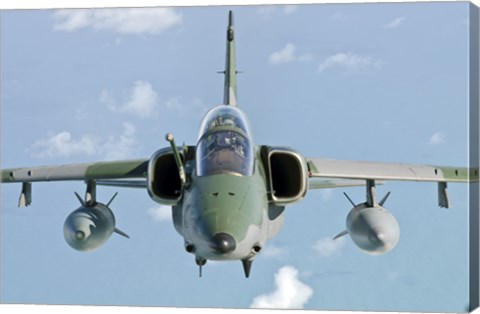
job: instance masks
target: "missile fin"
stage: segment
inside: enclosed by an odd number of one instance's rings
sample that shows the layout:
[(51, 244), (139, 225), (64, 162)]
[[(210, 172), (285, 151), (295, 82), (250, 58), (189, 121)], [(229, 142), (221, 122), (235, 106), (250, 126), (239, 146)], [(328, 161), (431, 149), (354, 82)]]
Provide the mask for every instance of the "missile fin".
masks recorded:
[(333, 239), (334, 240), (335, 240), (348, 234), (348, 230), (345, 230), (335, 236)]
[(343, 193), (345, 196), (349, 201), (352, 205), (354, 207), (356, 207), (356, 205), (351, 199), (344, 191)]
[(129, 235), (122, 231), (116, 228), (115, 227), (114, 232), (128, 239), (130, 239)]
[(388, 198), (391, 192), (389, 191), (383, 198), (379, 203), (380, 206), (384, 206), (383, 205)]
[(109, 201), (106, 205), (108, 208), (110, 205), (118, 194), (118, 192), (116, 192)]
[(86, 203), (85, 202), (77, 192), (74, 192), (74, 193), (79, 201), (83, 207), (86, 207)]

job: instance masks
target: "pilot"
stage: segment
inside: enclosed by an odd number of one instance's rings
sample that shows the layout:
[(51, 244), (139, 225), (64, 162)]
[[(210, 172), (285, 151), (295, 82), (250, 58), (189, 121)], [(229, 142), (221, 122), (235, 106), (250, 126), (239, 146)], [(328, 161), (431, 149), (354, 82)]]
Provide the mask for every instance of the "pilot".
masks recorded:
[(229, 117), (227, 118), (225, 118), (222, 124), (222, 125), (226, 126), (230, 126), (234, 127), (235, 125), (234, 121)]

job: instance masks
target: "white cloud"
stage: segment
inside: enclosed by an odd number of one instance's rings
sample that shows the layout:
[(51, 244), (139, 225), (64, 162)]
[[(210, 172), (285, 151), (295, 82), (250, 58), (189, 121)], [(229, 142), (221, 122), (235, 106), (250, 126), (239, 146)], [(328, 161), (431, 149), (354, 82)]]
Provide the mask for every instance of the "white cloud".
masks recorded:
[(105, 160), (116, 160), (128, 158), (134, 155), (136, 146), (136, 140), (135, 136), (136, 130), (132, 124), (126, 122), (122, 124), (123, 128), (123, 132), (118, 138), (111, 136), (99, 146), (99, 151)]
[(113, 98), (107, 90), (102, 90), (99, 97), (99, 101), (107, 106), (108, 109), (112, 111), (116, 111), (117, 109), (117, 108), (115, 104), (115, 100)]
[(103, 103), (110, 110), (114, 112), (130, 114), (144, 119), (149, 118), (153, 118), (157, 116), (160, 110), (171, 112), (176, 112), (181, 114), (190, 113), (188, 114), (196, 113), (203, 114), (209, 109), (200, 98), (196, 98), (187, 102), (183, 102), (181, 97), (171, 97), (165, 101), (160, 101), (158, 94), (152, 87), (152, 85), (146, 81), (138, 80), (133, 85), (127, 93), (128, 97), (124, 102), (115, 100), (115, 99), (108, 90), (102, 90), (98, 99), (100, 103)]
[(75, 31), (80, 29), (89, 28), (102, 31), (110, 31), (125, 34), (158, 34), (166, 30), (182, 23), (182, 16), (171, 8), (134, 8), (130, 9), (68, 9), (56, 11), (53, 16), (55, 21), (53, 28), (59, 31)]
[(441, 132), (436, 132), (430, 137), (429, 144), (434, 145), (439, 145), (444, 143), (445, 141), (445, 134)]
[(304, 306), (309, 300), (313, 294), (313, 289), (298, 279), (298, 270), (291, 266), (284, 266), (278, 270), (278, 271), (275, 275), (275, 288), (273, 292), (255, 297), (250, 307), (252, 308), (289, 309), (303, 309)]
[(387, 29), (391, 29), (399, 27), (405, 20), (405, 17), (398, 17), (383, 26), (383, 28)]
[(107, 106), (107, 108), (113, 111), (131, 114), (143, 118), (155, 117), (156, 116), (159, 104), (158, 96), (157, 92), (153, 89), (151, 84), (145, 81), (139, 80), (134, 83), (134, 84), (130, 91), (128, 100), (120, 106), (116, 105), (116, 102), (107, 90), (103, 90), (100, 95), (99, 101)]
[(284, 14), (285, 15), (290, 15), (297, 11), (299, 6), (297, 5), (285, 5), (281, 7), (280, 6), (272, 5), (262, 5), (256, 10), (256, 14), (265, 19), (271, 19), (276, 12), (280, 12)]
[(279, 51), (272, 53), (269, 58), (269, 62), (272, 64), (280, 64), (290, 62), (294, 60), (294, 54), (296, 49), (295, 45), (291, 43), (287, 43), (287, 44), (284, 48)]
[(358, 55), (352, 52), (345, 53), (341, 52), (328, 57), (320, 64), (318, 68), (318, 72), (322, 72), (330, 68), (338, 67), (342, 69), (347, 72), (359, 72), (374, 69), (372, 70), (380, 69), (384, 65), (384, 61), (378, 59), (374, 59), (371, 57)]
[(344, 236), (333, 241), (333, 237), (326, 237), (328, 238), (323, 238), (319, 240), (314, 244), (313, 249), (317, 252), (322, 256), (327, 258), (330, 257), (338, 255), (345, 245), (346, 244)]
[(288, 252), (287, 251), (285, 248), (277, 246), (272, 244), (268, 244), (262, 251), (261, 256), (272, 258), (274, 257), (278, 257), (283, 255)]
[(296, 55), (296, 47), (295, 45), (291, 43), (287, 43), (285, 47), (278, 51), (272, 53), (269, 57), (269, 62), (274, 65), (278, 65), (291, 62), (298, 61), (308, 61), (312, 60), (312, 56), (309, 54)]
[(39, 158), (66, 157), (74, 155), (85, 155), (90, 156), (95, 155), (97, 143), (95, 137), (88, 135), (84, 135), (77, 139), (72, 138), (71, 132), (63, 131), (56, 134), (49, 134), (46, 138), (38, 140), (32, 145), (29, 150), (34, 157)]
[(148, 117), (155, 113), (155, 109), (157, 105), (158, 97), (157, 93), (153, 89), (150, 83), (143, 81), (136, 81), (132, 89), (130, 98), (128, 102), (123, 106), (121, 110), (125, 112), (134, 114), (142, 118)]
[(150, 208), (147, 212), (152, 217), (154, 221), (159, 222), (163, 222), (172, 220), (172, 210), (171, 206), (163, 206), (162, 204), (162, 206)]
[(45, 138), (36, 141), (28, 150), (33, 157), (38, 158), (49, 158), (79, 156), (96, 156), (108, 160), (124, 159), (130, 157), (133, 153), (136, 146), (135, 133), (135, 127), (129, 123), (123, 123), (123, 132), (118, 138), (114, 136), (107, 138), (103, 138), (89, 134), (81, 135), (79, 139), (75, 139), (70, 132), (64, 131), (54, 134), (50, 134)]
[(182, 102), (180, 97), (171, 97), (166, 101), (162, 104), (162, 108), (169, 111), (173, 111), (183, 113), (187, 112), (191, 112), (192, 109), (197, 108), (204, 106), (202, 102), (198, 99), (194, 100), (191, 104), (187, 105), (183, 102)]
[(289, 15), (293, 13), (298, 10), (298, 5), (285, 5), (283, 8), (283, 12), (285, 15)]
[(182, 114), (197, 114), (202, 117), (210, 108), (200, 99), (198, 98), (186, 102), (181, 99), (181, 97), (171, 97), (166, 101), (160, 104), (160, 108), (165, 111), (176, 112)]
[(263, 18), (267, 19), (271, 18), (272, 15), (276, 8), (275, 7), (275, 6), (268, 5), (266, 6), (261, 6), (256, 10), (256, 14), (262, 17)]

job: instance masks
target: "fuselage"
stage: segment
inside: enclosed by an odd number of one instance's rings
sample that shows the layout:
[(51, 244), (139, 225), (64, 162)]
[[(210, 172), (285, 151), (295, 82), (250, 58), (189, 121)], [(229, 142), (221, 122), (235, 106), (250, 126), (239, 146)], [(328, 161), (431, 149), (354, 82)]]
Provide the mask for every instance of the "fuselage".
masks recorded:
[(265, 173), (261, 162), (257, 162), (257, 154), (247, 119), (241, 110), (235, 107), (222, 105), (211, 109), (205, 116), (201, 124), (196, 151), (195, 168), (192, 172), (188, 188), (184, 190), (183, 200), (179, 205), (181, 209), (181, 233), (185, 240), (185, 248), (199, 259), (224, 260), (241, 260), (251, 258), (261, 250), (268, 238), (268, 203)]
[[(247, 118), (237, 106), (237, 94), (235, 52), (235, 38), (233, 26), (233, 15), (230, 11), (227, 29), (227, 36), (224, 94), (224, 104), (213, 108), (205, 115), (202, 121), (196, 147), (191, 147), (196, 153), (184, 155), (184, 163), (180, 159), (180, 152), (174, 152), (176, 163), (179, 169), (180, 179), (173, 175), (174, 186), (181, 186), (181, 194), (173, 193), (167, 188), (167, 202), (173, 201), (173, 219), (176, 230), (184, 237), (186, 251), (195, 255), (196, 263), (201, 267), (208, 260), (241, 260), (247, 278), (253, 259), (262, 249), (268, 239), (272, 238), (282, 227), (284, 219), (283, 213), (285, 205), (302, 199), (306, 191), (306, 164), (303, 158), (290, 151), (271, 149), (265, 146), (255, 146)], [(152, 194), (157, 200), (165, 201), (161, 189), (156, 189), (152, 180)], [(281, 172), (277, 171), (285, 165), (293, 166), (293, 171)], [(172, 151), (176, 150), (173, 138), (167, 140), (171, 143)], [(172, 185), (168, 180), (157, 179), (161, 182)], [(185, 162), (186, 176), (182, 169)], [(271, 170), (276, 170), (277, 176), (273, 175)], [(171, 163), (172, 158), (164, 158)]]

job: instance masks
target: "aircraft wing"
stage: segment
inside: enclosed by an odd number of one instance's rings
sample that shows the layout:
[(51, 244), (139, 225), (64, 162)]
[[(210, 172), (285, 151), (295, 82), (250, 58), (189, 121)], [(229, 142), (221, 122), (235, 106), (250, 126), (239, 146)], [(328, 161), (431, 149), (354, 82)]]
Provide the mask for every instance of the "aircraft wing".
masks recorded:
[(1, 178), (2, 183), (23, 183), (19, 201), (19, 207), (30, 206), (32, 199), (31, 186), (32, 182), (63, 181), (83, 180), (81, 181), (96, 180), (133, 179), (138, 179), (145, 178), (148, 168), (148, 159), (135, 160), (104, 162), (71, 164), (51, 166), (29, 167), (22, 168), (2, 169)]
[(462, 182), (467, 183), (474, 182), (478, 182), (478, 169), (455, 167), (448, 167), (414, 164), (392, 163), (382, 163), (362, 161), (353, 161), (313, 158), (307, 160), (309, 171), (309, 175), (312, 181), (318, 178), (331, 178), (345, 180), (356, 180), (361, 179), (366, 180), (379, 180), (386, 181), (390, 180), (403, 181), (438, 182), (438, 204), (440, 207), (449, 208), (450, 204), (447, 189), (447, 182)]
[(386, 180), (437, 182), (471, 182), (478, 181), (478, 169), (474, 169), (458, 167), (448, 167), (414, 164), (392, 163), (382, 163), (362, 161), (336, 160), (330, 159), (312, 158), (307, 160), (310, 177), (315, 178), (359, 179), (368, 180)]
[(117, 161), (107, 162), (85, 163), (49, 166), (3, 169), (1, 179), (2, 183), (34, 182), (57, 181), (114, 179), (146, 178), (149, 159), (140, 159), (138, 160)]

